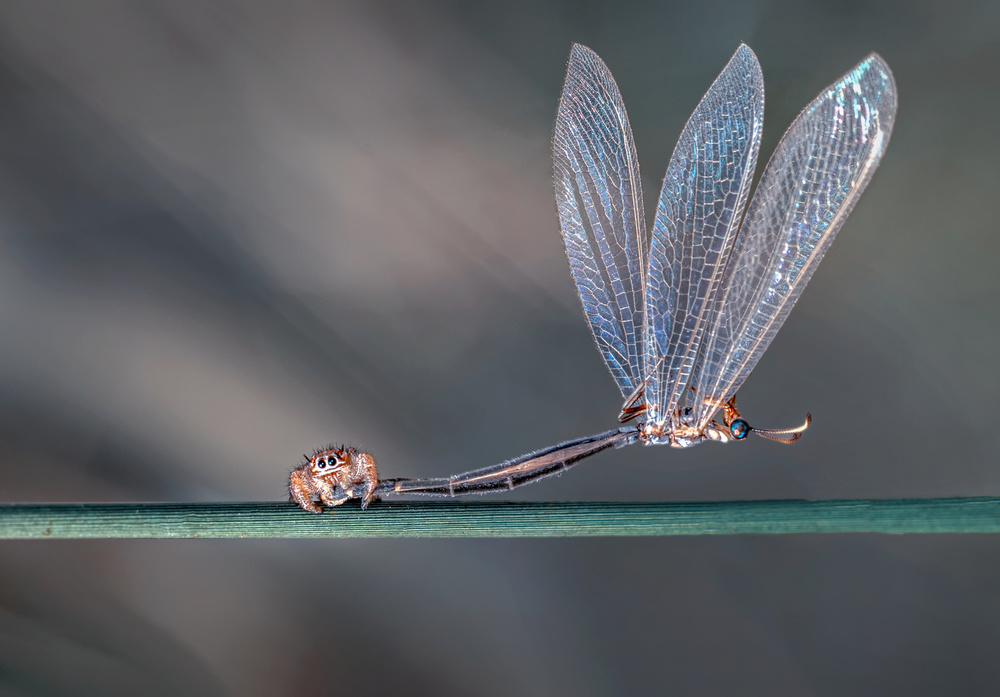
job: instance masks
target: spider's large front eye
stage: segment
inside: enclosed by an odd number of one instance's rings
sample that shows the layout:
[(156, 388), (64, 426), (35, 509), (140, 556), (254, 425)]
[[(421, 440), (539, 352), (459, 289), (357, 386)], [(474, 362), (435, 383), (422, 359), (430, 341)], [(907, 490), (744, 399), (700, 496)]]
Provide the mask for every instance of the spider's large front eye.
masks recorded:
[(322, 469), (326, 467), (326, 465), (325, 461), (319, 461), (318, 466), (319, 469)]

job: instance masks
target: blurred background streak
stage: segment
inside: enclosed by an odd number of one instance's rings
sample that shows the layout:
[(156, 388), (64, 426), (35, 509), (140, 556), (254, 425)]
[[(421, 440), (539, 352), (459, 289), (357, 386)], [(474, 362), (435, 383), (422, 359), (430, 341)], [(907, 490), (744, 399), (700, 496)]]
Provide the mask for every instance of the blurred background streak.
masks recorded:
[[(279, 500), (300, 454), (334, 441), (358, 444), (375, 453), (383, 476), (438, 475), (478, 467), (613, 426), (621, 399), (587, 331), (562, 250), (551, 188), (550, 134), (571, 41), (591, 45), (610, 65), (630, 110), (650, 214), (670, 152), (689, 113), (742, 40), (759, 55), (768, 89), (762, 163), (800, 108), (872, 50), (882, 53), (895, 72), (901, 101), (895, 132), (882, 166), (782, 332), (740, 394), (743, 411), (759, 426), (792, 426), (811, 410), (814, 426), (793, 448), (764, 441), (692, 449), (634, 448), (601, 455), (567, 476), (515, 492), (514, 499), (678, 500), (1000, 495), (995, 399), (1000, 386), (996, 195), (1000, 187), (1000, 7), (997, 3), (707, 2), (421, 2), (8, 0), (0, 4), (0, 495), (3, 501)], [(71, 542), (0, 544), (0, 695), (567, 694), (985, 694), (1000, 681), (1000, 557), (996, 537), (792, 536), (777, 538), (489, 541)]]

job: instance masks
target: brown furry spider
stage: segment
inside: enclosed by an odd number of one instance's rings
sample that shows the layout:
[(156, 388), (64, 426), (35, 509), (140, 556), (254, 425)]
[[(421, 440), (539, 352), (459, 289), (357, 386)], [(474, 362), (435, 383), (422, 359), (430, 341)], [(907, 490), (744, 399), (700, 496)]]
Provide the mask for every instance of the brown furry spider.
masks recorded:
[(378, 479), (374, 459), (370, 454), (360, 452), (354, 447), (332, 448), (318, 451), (302, 465), (292, 471), (289, 477), (289, 489), (290, 499), (306, 510), (317, 513), (323, 510), (316, 500), (327, 506), (339, 505), (353, 498), (362, 498), (362, 509), (366, 508), (373, 498)]

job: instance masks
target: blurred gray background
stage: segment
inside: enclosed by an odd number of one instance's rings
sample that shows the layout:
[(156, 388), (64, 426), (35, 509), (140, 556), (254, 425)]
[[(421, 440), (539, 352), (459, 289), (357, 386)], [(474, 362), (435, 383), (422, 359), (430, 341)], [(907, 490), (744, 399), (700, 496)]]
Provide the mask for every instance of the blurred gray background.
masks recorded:
[[(613, 70), (630, 111), (650, 214), (674, 142), (691, 110), (742, 40), (756, 50), (768, 86), (761, 163), (806, 102), (874, 49), (895, 71), (900, 97), (896, 128), (883, 164), (778, 338), (740, 394), (743, 411), (760, 426), (792, 426), (811, 410), (815, 424), (792, 448), (761, 440), (687, 450), (636, 447), (600, 455), (564, 477), (514, 492), (513, 499), (674, 500), (1000, 495), (995, 399), (1000, 381), (996, 198), (1000, 189), (1000, 6), (996, 3), (714, 2), (702, 3), (183, 1), (0, 2), (0, 496), (4, 501), (275, 500), (284, 498), (287, 473), (313, 447), (346, 440), (374, 452), (383, 476), (425, 476), (469, 469), (614, 426), (620, 399), (582, 317), (561, 246), (551, 188), (550, 134), (571, 41), (591, 45)], [(792, 536), (730, 538), (496, 541), (57, 542), (0, 544), (0, 695), (237, 694), (609, 695), (614, 694), (865, 695), (995, 694), (1000, 678), (1000, 539), (974, 536)]]

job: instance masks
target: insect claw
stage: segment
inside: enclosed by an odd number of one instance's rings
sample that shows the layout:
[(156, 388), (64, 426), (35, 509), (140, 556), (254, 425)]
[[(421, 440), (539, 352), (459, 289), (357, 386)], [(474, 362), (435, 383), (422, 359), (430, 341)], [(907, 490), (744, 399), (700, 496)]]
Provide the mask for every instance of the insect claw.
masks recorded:
[(647, 411), (647, 407), (646, 403), (641, 405), (627, 408), (623, 408), (619, 415), (619, 423), (625, 423), (630, 420), (639, 416)]
[(626, 400), (622, 408), (618, 418), (620, 423), (624, 423), (646, 412), (648, 407), (645, 403), (639, 404), (640, 400), (643, 399), (645, 392), (645, 381), (638, 386)]

